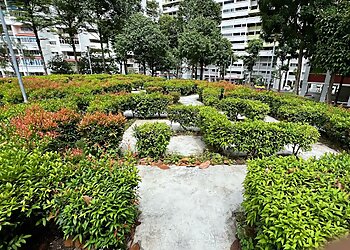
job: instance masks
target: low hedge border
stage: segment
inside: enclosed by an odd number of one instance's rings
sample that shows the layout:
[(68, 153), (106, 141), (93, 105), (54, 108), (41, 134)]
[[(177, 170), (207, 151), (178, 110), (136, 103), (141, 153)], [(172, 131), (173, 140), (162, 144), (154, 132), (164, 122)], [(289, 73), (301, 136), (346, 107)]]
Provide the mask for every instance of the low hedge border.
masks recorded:
[(350, 154), (336, 155), (327, 155), (319, 160), (313, 159), (306, 161), (294, 157), (270, 158), (251, 161), (248, 164), (248, 173), (244, 185), (245, 190), (243, 206), (245, 219), (238, 228), (238, 233), (243, 249), (319, 249), (330, 240), (336, 239), (348, 233), (350, 229), (350, 203), (349, 199), (350, 161)]
[(250, 158), (262, 157), (274, 155), (278, 152), (284, 149), (286, 145), (292, 145), (295, 154), (299, 153), (300, 149), (306, 150), (310, 149), (311, 145), (319, 140), (319, 134), (316, 128), (306, 124), (292, 123), (267, 123), (262, 121), (242, 122), (230, 122), (225, 114), (220, 114), (215, 108), (207, 107), (200, 108), (199, 117), (200, 122), (199, 125), (203, 134), (204, 141), (211, 147), (220, 152), (227, 151), (244, 153)]
[(158, 122), (154, 123), (146, 123), (142, 125), (134, 127), (134, 135), (137, 140), (136, 147), (138, 153), (140, 157), (147, 157), (158, 158), (164, 156), (168, 145), (169, 145), (172, 133), (171, 128), (165, 123)]

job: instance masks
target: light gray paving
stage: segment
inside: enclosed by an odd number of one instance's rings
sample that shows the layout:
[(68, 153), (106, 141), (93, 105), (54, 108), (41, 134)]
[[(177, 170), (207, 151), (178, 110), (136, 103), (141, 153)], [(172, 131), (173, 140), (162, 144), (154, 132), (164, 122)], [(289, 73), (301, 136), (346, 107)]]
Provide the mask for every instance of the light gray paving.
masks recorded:
[(140, 174), (142, 181), (139, 189), (141, 214), (140, 218), (141, 224), (137, 227), (134, 242), (139, 242), (142, 250), (228, 250), (235, 239), (234, 217), (233, 213), (240, 205), (243, 200), (243, 181), (246, 175), (246, 166), (213, 166), (204, 170), (196, 168), (172, 167), (168, 170), (162, 170), (156, 167), (139, 166)]
[(202, 102), (198, 101), (199, 97), (199, 95), (191, 95), (189, 96), (182, 96), (181, 95), (180, 100), (179, 102), (184, 105), (189, 106), (189, 105), (196, 106), (203, 106), (204, 104)]
[[(167, 150), (167, 153), (174, 153), (179, 154), (184, 156), (197, 155), (203, 153), (206, 147), (204, 142), (202, 141), (201, 136), (191, 136), (181, 135), (179, 136), (172, 136), (170, 143)], [(168, 120), (136, 120), (124, 133), (120, 148), (124, 152), (128, 150), (136, 153), (136, 143), (137, 141), (133, 134), (133, 129), (134, 131), (135, 126), (139, 126), (146, 123), (150, 123), (161, 122), (166, 124), (171, 127), (173, 131), (184, 131), (182, 127), (181, 127), (179, 123), (172, 123)]]

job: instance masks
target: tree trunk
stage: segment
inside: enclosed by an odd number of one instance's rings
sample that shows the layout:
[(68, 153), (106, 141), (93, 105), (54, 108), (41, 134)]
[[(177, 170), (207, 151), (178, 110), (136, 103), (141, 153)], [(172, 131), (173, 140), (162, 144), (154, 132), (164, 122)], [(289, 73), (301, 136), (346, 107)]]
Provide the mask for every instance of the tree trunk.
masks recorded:
[(327, 93), (327, 103), (332, 104), (332, 92), (334, 84), (334, 82), (336, 74), (334, 73), (333, 72), (331, 78)]
[(74, 58), (75, 60), (76, 71), (79, 75), (80, 71), (78, 63), (78, 59), (76, 50), (76, 46), (74, 42), (74, 34), (69, 34), (71, 45), (73, 49)]
[(107, 74), (106, 65), (105, 56), (103, 42), (103, 37), (102, 32), (100, 28), (98, 28), (100, 42), (102, 57), (103, 72), (106, 74)]
[(204, 76), (204, 64), (202, 61), (200, 64), (200, 80), (203, 80)]
[(195, 78), (197, 81), (198, 77), (198, 68), (196, 64), (195, 69)]
[(123, 62), (119, 62), (120, 72), (120, 74), (123, 74)]
[(339, 100), (340, 93), (342, 89), (344, 83), (345, 77), (343, 74), (341, 77), (341, 79), (338, 90), (336, 96), (335, 101), (335, 105), (337, 105)]
[(127, 60), (125, 60), (124, 63), (124, 67), (125, 75), (128, 75), (128, 69), (127, 64)]
[(176, 70), (176, 79), (179, 79), (179, 67), (177, 65)]
[(302, 66), (303, 54), (304, 48), (302, 44), (299, 49), (298, 64), (296, 79), (295, 84), (295, 94), (298, 95), (299, 95), (299, 90), (301, 75)]
[(143, 74), (146, 75), (146, 64), (147, 63), (143, 62)]
[(35, 35), (36, 41), (39, 51), (41, 59), (43, 63), (43, 67), (44, 69), (45, 75), (48, 75), (48, 72), (42, 49), (41, 42), (40, 44), (40, 39), (38, 33), (37, 27), (34, 24), (33, 27), (33, 31)]

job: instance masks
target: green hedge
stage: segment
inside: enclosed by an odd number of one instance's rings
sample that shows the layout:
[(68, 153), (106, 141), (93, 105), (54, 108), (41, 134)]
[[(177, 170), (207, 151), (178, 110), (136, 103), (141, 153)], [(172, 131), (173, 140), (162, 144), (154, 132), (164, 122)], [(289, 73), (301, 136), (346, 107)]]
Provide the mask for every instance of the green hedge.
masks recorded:
[(144, 88), (148, 91), (147, 92), (153, 93), (151, 92), (161, 92), (164, 94), (168, 94), (171, 92), (177, 92), (181, 94), (183, 96), (187, 96), (193, 94), (195, 94), (197, 90), (197, 83), (193, 81), (189, 80), (170, 80), (168, 81), (164, 81), (148, 82), (144, 84)]
[(17, 249), (25, 244), (26, 239), (30, 237), (32, 233), (30, 229), (34, 227), (37, 222), (41, 225), (45, 225), (49, 216), (50, 211), (53, 206), (51, 202), (54, 198), (55, 193), (62, 190), (62, 184), (72, 175), (72, 169), (67, 164), (63, 163), (59, 155), (55, 153), (42, 153), (36, 150), (30, 151), (12, 143), (6, 144), (3, 141), (0, 145), (0, 222), (0, 249)]
[(82, 243), (89, 249), (127, 249), (127, 245), (139, 214), (136, 204), (137, 197), (136, 190), (138, 186), (139, 179), (138, 172), (133, 162), (127, 159), (117, 165), (116, 161), (103, 158), (95, 161), (83, 161), (79, 163), (79, 167), (75, 172), (73, 178), (66, 182), (64, 190), (55, 197), (52, 214), (57, 214), (55, 221), (63, 233), (65, 238), (69, 237)]
[(339, 156), (328, 155), (319, 160), (304, 161), (293, 157), (281, 158), (270, 158), (248, 162), (248, 173), (244, 185), (245, 189), (243, 206), (245, 213), (245, 223), (239, 227), (238, 234), (244, 249), (318, 249), (328, 241), (347, 234), (350, 229), (350, 203), (349, 199), (350, 175), (350, 155), (344, 154)]
[(200, 101), (201, 101), (207, 106), (212, 106), (216, 107), (219, 103), (219, 102), (223, 97), (224, 89), (220, 88), (205, 88), (201, 91), (200, 92)]
[(168, 119), (172, 122), (176, 122), (180, 124), (182, 128), (186, 130), (190, 128), (191, 127), (197, 127), (198, 125), (198, 121), (199, 117), (198, 116), (200, 107), (196, 106), (175, 105), (168, 107)]
[(106, 114), (97, 112), (92, 114), (86, 114), (82, 119), (78, 125), (78, 131), (80, 132), (81, 136), (87, 147), (95, 147), (105, 149), (118, 149), (120, 143), (122, 139), (124, 131), (125, 131), (126, 119), (123, 115), (119, 114), (118, 115)]
[(204, 141), (211, 147), (218, 151), (229, 151), (245, 153), (250, 158), (270, 156), (284, 149), (284, 146), (291, 144), (296, 155), (301, 149), (308, 150), (312, 144), (317, 142), (319, 138), (319, 135), (316, 129), (311, 126), (295, 123), (268, 123), (261, 121), (236, 122), (234, 123), (230, 122), (225, 114), (221, 114), (214, 108), (204, 107), (200, 109), (199, 115), (201, 132), (203, 133)]
[[(42, 153), (38, 148), (31, 151), (18, 144), (20, 140), (15, 138), (16, 143), (9, 140), (4, 131), (0, 129), (0, 249), (18, 249), (26, 246), (26, 242), (37, 226), (41, 228), (48, 225), (57, 224), (66, 238), (70, 237), (81, 242), (89, 249), (103, 249), (108, 248), (127, 249), (127, 244), (138, 216), (138, 212), (136, 204), (137, 196), (136, 191), (139, 180), (138, 172), (133, 161), (128, 157), (122, 161), (115, 161), (107, 156), (100, 159), (90, 157), (74, 165), (66, 159), (62, 159), (58, 153)], [(80, 152), (76, 150), (75, 155)]]
[(270, 109), (268, 105), (263, 103), (259, 101), (245, 99), (237, 98), (226, 98), (222, 100), (221, 100), (218, 106), (228, 117), (231, 121), (236, 121), (239, 114), (244, 116), (252, 120), (264, 120), (266, 116), (270, 113)]
[(136, 145), (138, 153), (140, 157), (149, 157), (158, 158), (164, 155), (169, 144), (172, 133), (171, 129), (168, 125), (164, 123), (157, 122), (155, 123), (148, 123), (138, 126), (134, 128), (134, 135), (137, 140), (137, 144)]
[(141, 118), (149, 118), (162, 115), (166, 113), (167, 107), (174, 102), (178, 96), (164, 95), (160, 93), (156, 93), (146, 94), (142, 93), (140, 94), (134, 94), (112, 95), (102, 95), (90, 102), (90, 105), (87, 110), (89, 112), (95, 112), (95, 111), (107, 113), (111, 113), (116, 114), (124, 111), (131, 110), (133, 114)]

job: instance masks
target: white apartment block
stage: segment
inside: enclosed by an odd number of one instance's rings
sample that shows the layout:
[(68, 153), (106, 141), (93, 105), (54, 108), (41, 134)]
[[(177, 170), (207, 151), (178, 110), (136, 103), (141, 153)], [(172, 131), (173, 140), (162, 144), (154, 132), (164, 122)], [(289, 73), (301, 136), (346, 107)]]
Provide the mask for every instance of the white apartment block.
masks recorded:
[[(15, 7), (5, 1), (6, 9), (2, 9), (5, 15), (5, 19), (16, 56), (21, 74), (25, 76), (30, 75), (44, 75), (44, 69), (42, 60), (40, 56), (34, 33), (29, 29), (25, 27), (21, 23), (17, 21), (15, 16), (13, 16), (11, 10), (15, 9)], [(67, 38), (63, 38), (57, 34), (53, 32), (49, 29), (39, 31), (40, 43), (41, 44), (46, 64), (56, 55), (61, 55), (66, 61), (71, 62), (75, 61), (72, 47)], [(82, 56), (87, 56), (89, 50), (100, 50), (101, 48), (99, 37), (96, 31), (92, 29), (82, 30), (76, 35), (75, 42), (78, 58)], [(7, 68), (0, 68), (0, 73), (2, 77), (13, 75), (14, 73), (12, 67), (8, 66)], [(131, 58), (128, 62), (128, 68), (129, 72), (138, 72), (138, 65)], [(144, 9), (146, 6), (146, 0), (142, 0), (141, 4)], [(4, 39), (0, 39), (0, 43), (3, 42)], [(48, 67), (48, 72), (50, 75), (50, 70)]]
[[(259, 38), (261, 30), (261, 19), (259, 15), (259, 8), (257, 0), (214, 0), (221, 5), (222, 14), (221, 31), (224, 37), (231, 41), (234, 52), (238, 57), (244, 55), (249, 40)], [(260, 78), (267, 82), (273, 79), (273, 72), (278, 69), (272, 67), (272, 61), (274, 46), (273, 44), (264, 43), (264, 48), (260, 53), (259, 59), (254, 68), (253, 77)], [(235, 81), (244, 79), (247, 74), (243, 65), (243, 61), (240, 59), (233, 63), (227, 70), (225, 78), (227, 80)], [(163, 14), (176, 15), (181, 0), (161, 0), (161, 3)], [(290, 60), (290, 70), (282, 78), (284, 82), (286, 77), (286, 82), (291, 82), (295, 81), (295, 73), (297, 66), (297, 60)], [(218, 78), (218, 71), (212, 66), (208, 66), (205, 72), (205, 78), (212, 81)], [(303, 67), (305, 69), (305, 61)]]

